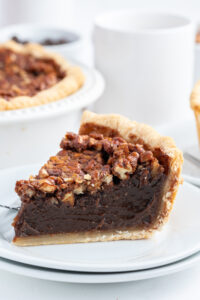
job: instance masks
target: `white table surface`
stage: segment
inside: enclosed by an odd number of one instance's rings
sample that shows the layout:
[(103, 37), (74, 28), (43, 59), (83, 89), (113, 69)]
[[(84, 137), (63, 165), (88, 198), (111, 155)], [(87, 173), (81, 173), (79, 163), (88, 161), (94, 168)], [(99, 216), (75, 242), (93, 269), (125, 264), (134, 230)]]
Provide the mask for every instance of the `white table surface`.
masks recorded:
[(152, 300), (188, 300), (186, 299), (195, 300), (200, 299), (200, 291), (199, 287), (200, 279), (200, 263), (197, 265), (187, 270), (171, 275), (158, 278), (128, 283), (108, 284), (77, 284), (59, 283), (48, 281), (28, 278), (12, 274), (4, 271), (0, 271), (0, 299), (5, 300), (12, 299), (21, 300), (46, 299), (51, 300), (55, 299), (57, 300), (68, 299), (72, 300), (77, 299), (86, 300), (123, 300), (121, 299), (130, 300)]

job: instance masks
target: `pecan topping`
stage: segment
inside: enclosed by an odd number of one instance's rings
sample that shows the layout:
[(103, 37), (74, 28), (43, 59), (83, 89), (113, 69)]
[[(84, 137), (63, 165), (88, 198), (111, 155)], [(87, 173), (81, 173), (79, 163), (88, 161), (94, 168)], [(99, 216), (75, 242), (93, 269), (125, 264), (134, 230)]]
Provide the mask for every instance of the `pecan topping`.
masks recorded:
[(66, 193), (62, 199), (62, 202), (69, 204), (71, 206), (75, 205), (74, 204), (74, 196), (72, 192), (67, 192), (69, 193)]
[[(149, 172), (154, 176), (164, 172), (164, 168), (159, 162), (151, 151), (147, 150), (141, 145), (128, 143), (120, 137), (113, 137), (115, 138), (105, 137), (101, 134), (79, 135), (72, 133), (67, 133), (61, 143), (62, 150), (55, 156), (51, 157), (49, 161), (41, 168), (38, 175), (26, 181), (19, 181), (16, 185), (16, 190), (21, 197), (27, 202), (27, 198), (35, 197), (35, 193), (47, 194), (51, 196), (51, 200), (56, 199), (73, 207), (76, 195), (87, 193), (94, 193), (99, 190), (101, 190), (108, 186), (115, 184), (115, 176), (120, 180), (126, 180), (133, 175), (137, 168), (141, 172), (142, 176), (140, 184), (148, 184)], [(51, 203), (56, 203), (54, 200)]]
[(46, 89), (50, 88), (65, 77), (65, 75), (60, 68), (53, 59), (45, 58), (37, 58), (29, 54), (23, 54), (15, 52), (9, 49), (4, 48), (0, 48), (0, 97), (4, 98), (4, 99), (9, 101), (11, 98), (19, 96), (33, 96), (39, 92)]
[(142, 153), (141, 153), (140, 157), (140, 161), (143, 162), (151, 161), (153, 158), (153, 153), (151, 151), (147, 151)]

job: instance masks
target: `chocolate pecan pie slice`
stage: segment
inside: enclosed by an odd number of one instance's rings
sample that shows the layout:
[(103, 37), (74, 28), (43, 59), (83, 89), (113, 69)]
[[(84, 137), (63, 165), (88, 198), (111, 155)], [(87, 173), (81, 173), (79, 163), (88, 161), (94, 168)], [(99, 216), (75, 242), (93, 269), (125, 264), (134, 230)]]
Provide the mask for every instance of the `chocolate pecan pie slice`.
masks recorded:
[(8, 42), (0, 45), (0, 111), (5, 110), (10, 110), (40, 105), (44, 104), (64, 98), (78, 90), (84, 84), (84, 76), (79, 67), (72, 66), (63, 58), (58, 55), (46, 51), (42, 46), (35, 44), (29, 44), (21, 45), (13, 41)]
[(26, 180), (21, 180), (16, 183), (16, 191), (20, 197), (22, 202), (21, 208), (14, 221), (15, 235), (13, 242), (20, 246), (84, 242), (107, 241), (125, 239), (139, 239), (148, 238), (167, 221), (170, 212), (181, 180), (182, 154), (176, 147), (171, 138), (161, 136), (149, 126), (131, 121), (121, 116), (115, 115), (99, 115), (89, 112), (84, 112), (79, 134), (67, 133), (61, 143), (61, 151), (55, 156), (51, 157), (47, 163), (42, 167), (37, 175)]

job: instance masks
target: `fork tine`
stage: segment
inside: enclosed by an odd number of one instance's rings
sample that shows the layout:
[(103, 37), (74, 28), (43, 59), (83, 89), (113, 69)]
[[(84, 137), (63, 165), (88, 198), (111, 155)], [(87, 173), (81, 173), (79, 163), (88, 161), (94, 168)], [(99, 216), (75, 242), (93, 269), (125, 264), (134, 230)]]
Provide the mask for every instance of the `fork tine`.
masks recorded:
[(195, 156), (194, 156), (187, 152), (184, 152), (184, 155), (185, 159), (189, 160), (191, 163), (196, 164), (194, 165), (200, 167), (200, 159), (199, 159)]
[(4, 208), (18, 211), (20, 207), (12, 207), (5, 205), (1, 205), (0, 203), (0, 207)]

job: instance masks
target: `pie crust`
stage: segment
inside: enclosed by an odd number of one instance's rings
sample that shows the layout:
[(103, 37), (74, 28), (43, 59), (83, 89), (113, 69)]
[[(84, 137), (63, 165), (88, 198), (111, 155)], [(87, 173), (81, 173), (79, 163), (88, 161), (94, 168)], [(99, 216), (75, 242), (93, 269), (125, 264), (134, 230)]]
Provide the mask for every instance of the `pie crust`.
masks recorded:
[(29, 246), (47, 245), (58, 244), (70, 244), (79, 243), (100, 242), (104, 242), (122, 240), (132, 240), (147, 239), (152, 236), (153, 232), (147, 232), (143, 231), (143, 232), (136, 230), (132, 230), (118, 230), (94, 232), (89, 231), (89, 232), (70, 233), (56, 234), (49, 234), (36, 236), (18, 237), (14, 240), (14, 244), (18, 246), (24, 246), (22, 247)]
[(33, 96), (20, 96), (14, 97), (8, 101), (1, 97), (0, 98), (0, 111), (20, 109), (35, 106), (46, 104), (64, 98), (73, 93), (77, 91), (84, 83), (84, 76), (81, 70), (78, 66), (73, 66), (69, 64), (66, 60), (57, 54), (48, 52), (40, 45), (31, 43), (23, 45), (17, 43), (13, 41), (9, 41), (0, 45), (0, 48), (6, 48), (11, 50), (17, 53), (24, 54), (29, 54), (37, 58), (47, 58), (54, 60), (60, 67), (63, 72), (66, 72), (66, 76), (61, 80), (57, 83), (51, 87), (39, 92)]
[(198, 81), (194, 87), (191, 94), (190, 100), (190, 104), (195, 116), (197, 129), (199, 144), (200, 146), (200, 81)]
[[(149, 227), (139, 228), (118, 229), (100, 230), (96, 230), (81, 232), (77, 232), (50, 234), (44, 234), (32, 236), (20, 236), (16, 235), (13, 241), (18, 246), (40, 245), (53, 244), (78, 243), (102, 241), (110, 241), (127, 239), (131, 240), (138, 239), (143, 239), (150, 238), (155, 231), (160, 230), (167, 221), (175, 199), (178, 189), (180, 183), (182, 183), (181, 173), (183, 158), (181, 151), (176, 147), (174, 141), (169, 137), (163, 137), (152, 128), (144, 124), (137, 123), (119, 115), (99, 115), (85, 110), (82, 117), (79, 133), (80, 135), (103, 134), (104, 137), (120, 137), (132, 144), (142, 144), (146, 152), (151, 151), (159, 161), (161, 161), (167, 171), (166, 178), (162, 187), (159, 210), (153, 223)], [(19, 221), (15, 219), (14, 226)], [(22, 185), (23, 187), (24, 182), (23, 180)]]

